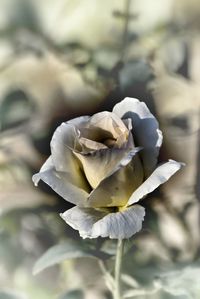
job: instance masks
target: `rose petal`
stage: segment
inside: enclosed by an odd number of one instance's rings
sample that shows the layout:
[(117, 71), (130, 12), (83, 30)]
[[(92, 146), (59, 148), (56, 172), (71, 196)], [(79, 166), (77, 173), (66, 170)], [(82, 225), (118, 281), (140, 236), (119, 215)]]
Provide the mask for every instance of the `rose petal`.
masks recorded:
[(87, 192), (82, 189), (81, 189), (74, 185), (73, 184), (70, 177), (68, 173), (60, 172), (56, 171), (52, 161), (52, 157), (50, 156), (44, 164), (41, 169), (39, 173), (35, 174), (32, 179), (33, 179), (34, 184), (37, 185), (40, 180), (42, 180), (47, 184), (58, 194), (71, 203), (76, 204), (80, 206), (87, 206), (87, 199), (89, 195)]
[(131, 151), (124, 157), (122, 159), (116, 166), (111, 173), (107, 173), (107, 175), (105, 179), (101, 181), (97, 188), (92, 191), (89, 196), (88, 200), (88, 204), (92, 207), (121, 207), (127, 204), (128, 200), (133, 192), (135, 190), (136, 190), (143, 180), (143, 172), (140, 160), (136, 154), (141, 148), (136, 148)]
[(133, 130), (132, 129), (132, 119), (130, 118), (126, 119), (124, 119), (122, 120), (124, 124), (125, 124), (129, 131)]
[(173, 160), (169, 160), (169, 161), (157, 167), (148, 179), (133, 193), (128, 202), (128, 205), (131, 205), (137, 202), (146, 195), (150, 193), (156, 189), (159, 185), (164, 183), (174, 174), (185, 164), (181, 163), (180, 163)]
[(79, 231), (80, 236), (84, 238), (90, 237), (91, 231), (92, 228), (95, 223), (96, 222), (106, 215), (106, 213), (104, 212), (98, 211), (94, 209), (86, 208), (81, 208), (77, 206), (68, 210), (61, 214), (60, 215), (64, 221), (74, 229)]
[(84, 148), (84, 154), (87, 153), (91, 153), (89, 152), (102, 149), (106, 149), (109, 148), (105, 145), (101, 143), (91, 140), (88, 139), (83, 137), (80, 137), (79, 139), (80, 145), (81, 143), (83, 150)]
[(79, 231), (80, 236), (84, 238), (111, 237), (109, 238), (114, 239), (122, 239), (129, 238), (137, 232), (141, 230), (142, 226), (142, 222), (144, 218), (145, 212), (144, 208), (139, 205), (135, 205), (132, 207), (128, 208), (122, 212), (112, 213), (107, 214), (107, 213), (93, 209), (75, 207), (60, 215), (70, 226)]
[(80, 126), (81, 126), (87, 123), (90, 118), (90, 116), (86, 115), (87, 116), (83, 116), (77, 117), (73, 119), (69, 120), (65, 123), (70, 124), (71, 124), (77, 128)]
[[(74, 153), (78, 159), (79, 159), (82, 164), (85, 175), (88, 181), (92, 187), (93, 189), (97, 187), (101, 181), (109, 175), (126, 155), (134, 148), (132, 137), (130, 134), (128, 142), (123, 148), (113, 148), (101, 149), (90, 153), (89, 155), (76, 152), (74, 152)], [(137, 153), (137, 148), (136, 151)]]
[[(48, 156), (50, 157), (45, 161), (40, 170), (40, 172), (43, 172), (48, 170), (52, 168), (53, 167), (54, 167), (52, 159), (52, 156)], [(37, 186), (40, 179), (37, 181), (35, 180), (33, 181), (36, 186)], [(32, 176), (35, 177), (35, 176), (36, 175)]]
[(123, 133), (127, 133), (128, 135), (128, 131), (127, 128), (121, 119), (116, 115), (114, 113), (105, 111), (106, 112), (101, 112), (93, 115), (89, 121), (90, 125), (100, 128), (107, 131), (111, 132), (114, 138), (117, 139), (120, 134)]
[(142, 223), (144, 219), (145, 214), (145, 210), (142, 206), (138, 205), (134, 205), (134, 206), (125, 210), (121, 212), (113, 213), (111, 213), (104, 217), (93, 225), (91, 233), (91, 238), (96, 238), (100, 236), (103, 237), (108, 237), (112, 239), (124, 239), (129, 238), (139, 231), (140, 231), (142, 227)]
[(66, 172), (68, 173), (70, 178), (76, 186), (81, 188), (85, 188), (85, 182), (82, 175), (79, 163), (72, 151), (73, 147), (74, 148), (77, 136), (76, 128), (86, 122), (90, 118), (87, 116), (84, 117), (76, 118), (66, 123), (63, 123), (58, 127), (53, 135), (51, 142), (51, 148), (53, 163), (57, 171)]
[(105, 140), (108, 139), (112, 139), (113, 137), (112, 133), (108, 131), (102, 129), (94, 126), (88, 123), (86, 123), (85, 126), (81, 126), (78, 131), (80, 136), (79, 138), (86, 138), (86, 139), (101, 143)]
[(133, 98), (127, 98), (122, 101), (114, 106), (113, 112), (121, 118), (132, 118), (133, 133), (133, 137), (135, 142), (137, 146), (141, 146), (145, 149), (141, 153), (144, 165), (145, 173), (146, 177), (150, 175), (155, 168), (157, 162), (157, 158), (159, 153), (159, 149), (162, 143), (162, 133), (159, 129), (157, 120), (155, 118), (150, 112), (145, 103)]

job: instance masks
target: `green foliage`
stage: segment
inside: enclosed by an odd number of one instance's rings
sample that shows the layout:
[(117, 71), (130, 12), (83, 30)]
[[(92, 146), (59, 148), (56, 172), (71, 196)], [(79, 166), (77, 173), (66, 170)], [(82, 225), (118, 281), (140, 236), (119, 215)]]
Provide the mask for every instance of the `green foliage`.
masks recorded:
[(139, 84), (146, 84), (153, 76), (150, 66), (145, 60), (141, 59), (141, 60), (130, 61), (126, 64), (124, 66), (120, 72), (119, 77), (120, 88), (124, 91), (134, 85), (135, 85), (137, 88)]
[(200, 296), (200, 268), (198, 267), (187, 267), (180, 270), (170, 272), (160, 275), (156, 283), (159, 287), (167, 293), (168, 293), (174, 296), (180, 296), (180, 298), (193, 299), (198, 299)]
[(73, 291), (69, 291), (61, 296), (59, 299), (84, 299), (84, 296), (83, 291), (79, 290), (71, 290)]
[(14, 127), (14, 126), (22, 124), (30, 119), (35, 107), (34, 106), (32, 101), (24, 91), (19, 90), (15, 90), (10, 92), (4, 97), (4, 98), (1, 104), (0, 105), (0, 130), (4, 130), (8, 128)]
[(39, 30), (39, 22), (35, 8), (32, 4), (31, 1), (22, 0), (18, 0), (16, 1), (15, 2), (13, 8), (10, 13), (10, 24), (11, 28), (12, 26), (16, 28), (28, 28), (31, 30), (35, 31)]
[(47, 250), (36, 263), (33, 270), (33, 273), (36, 274), (42, 271), (47, 268), (57, 264), (68, 259), (73, 259), (85, 257), (93, 258), (97, 257), (90, 251), (88, 249), (81, 246), (81, 243), (69, 242), (67, 242), (62, 244), (56, 245)]
[(6, 291), (0, 291), (0, 299), (23, 299), (27, 298), (22, 295), (15, 294), (14, 292)]

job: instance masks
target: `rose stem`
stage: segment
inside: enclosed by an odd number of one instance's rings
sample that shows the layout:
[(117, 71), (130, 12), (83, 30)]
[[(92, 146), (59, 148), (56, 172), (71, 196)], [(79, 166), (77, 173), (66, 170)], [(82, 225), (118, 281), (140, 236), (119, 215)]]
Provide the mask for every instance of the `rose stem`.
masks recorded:
[(114, 295), (114, 299), (121, 299), (121, 290), (120, 286), (121, 270), (122, 258), (123, 254), (124, 242), (122, 239), (119, 239), (117, 245), (116, 255), (115, 264), (115, 286)]
[(126, 53), (126, 51), (128, 40), (128, 36), (129, 24), (130, 18), (129, 13), (131, 5), (131, 0), (125, 0), (125, 12), (124, 14), (125, 20), (123, 34), (122, 38), (121, 51), (121, 55), (120, 60), (123, 61)]

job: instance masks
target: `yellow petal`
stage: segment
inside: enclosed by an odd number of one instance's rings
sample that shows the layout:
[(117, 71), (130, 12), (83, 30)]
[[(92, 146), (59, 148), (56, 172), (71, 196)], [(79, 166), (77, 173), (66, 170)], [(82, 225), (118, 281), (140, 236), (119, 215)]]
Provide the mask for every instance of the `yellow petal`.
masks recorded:
[(126, 205), (129, 199), (132, 194), (141, 184), (143, 180), (143, 176), (144, 176), (141, 164), (139, 158), (136, 154), (135, 156), (128, 165), (122, 166), (115, 172), (110, 176), (106, 178), (98, 185), (96, 189), (92, 191), (88, 199), (89, 203), (88, 204), (92, 207), (98, 208), (105, 207), (122, 207)]

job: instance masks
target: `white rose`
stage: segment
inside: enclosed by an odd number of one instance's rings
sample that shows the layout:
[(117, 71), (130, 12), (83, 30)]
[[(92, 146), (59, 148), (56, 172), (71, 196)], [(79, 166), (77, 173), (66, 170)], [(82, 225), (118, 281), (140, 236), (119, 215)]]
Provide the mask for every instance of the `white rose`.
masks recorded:
[(76, 206), (60, 215), (70, 226), (79, 231), (80, 235), (84, 238), (108, 237), (118, 239), (129, 238), (141, 229), (145, 211), (137, 202), (160, 185), (168, 180), (174, 173), (180, 169), (182, 164), (172, 160), (157, 166), (157, 159), (162, 141), (162, 134), (158, 127), (158, 123), (145, 104), (134, 98), (126, 98), (113, 108), (113, 112), (102, 112), (89, 116), (82, 116), (61, 124), (56, 130), (51, 140), (51, 155), (44, 164), (39, 172), (33, 176), (33, 181), (37, 185), (40, 179), (46, 183), (56, 192), (65, 199)]

